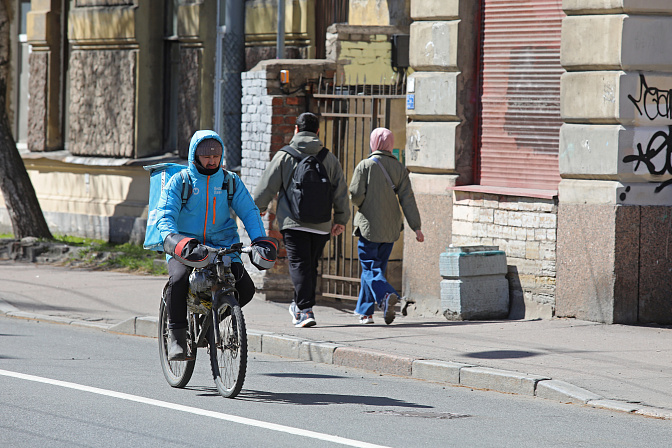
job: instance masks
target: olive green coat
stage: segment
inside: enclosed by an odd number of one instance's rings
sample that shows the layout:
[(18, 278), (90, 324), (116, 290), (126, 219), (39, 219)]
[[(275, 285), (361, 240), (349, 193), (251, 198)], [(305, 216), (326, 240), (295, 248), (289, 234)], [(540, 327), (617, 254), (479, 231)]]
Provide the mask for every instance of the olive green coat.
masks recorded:
[[(285, 190), (290, 186), (292, 174), (298, 162), (293, 156), (284, 151), (278, 151), (263, 174), (253, 194), (254, 202), (262, 213), (266, 211), (271, 200), (279, 193), (277, 207), (276, 216), (280, 230), (303, 227), (325, 232), (331, 232), (332, 222), (312, 224), (299, 222), (292, 217), (290, 206), (285, 196)], [(333, 153), (329, 152), (324, 160), (323, 165), (334, 188), (333, 223), (337, 224), (346, 225), (350, 217), (350, 209), (346, 181), (340, 163)], [(315, 155), (321, 150), (323, 146), (316, 134), (305, 131), (296, 134), (290, 142), (290, 146), (302, 153)]]
[(349, 188), (351, 202), (358, 207), (354, 220), (354, 227), (353, 234), (374, 242), (393, 242), (397, 240), (403, 227), (403, 221), (399, 204), (409, 225), (413, 231), (421, 230), (421, 220), (407, 170), (391, 153), (384, 151), (373, 151), (371, 155), (379, 158), (397, 189), (396, 194), (389, 184), (382, 170), (371, 157), (363, 160), (356, 166)]

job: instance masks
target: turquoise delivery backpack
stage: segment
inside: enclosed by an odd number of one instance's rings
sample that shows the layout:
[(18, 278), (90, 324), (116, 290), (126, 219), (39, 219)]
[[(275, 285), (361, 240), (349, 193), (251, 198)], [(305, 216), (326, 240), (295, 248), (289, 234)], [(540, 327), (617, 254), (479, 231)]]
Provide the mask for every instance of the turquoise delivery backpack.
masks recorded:
[[(174, 163), (161, 163), (142, 167), (150, 173), (150, 181), (149, 204), (145, 238), (143, 245), (144, 249), (163, 252), (163, 242), (159, 230), (156, 225), (158, 218), (156, 210), (161, 193), (173, 175), (179, 174), (182, 178), (182, 206), (186, 203), (192, 193), (192, 186), (185, 165)], [(235, 190), (235, 182), (229, 172), (226, 171), (222, 189), (227, 191), (227, 196), (229, 204), (231, 204)]]

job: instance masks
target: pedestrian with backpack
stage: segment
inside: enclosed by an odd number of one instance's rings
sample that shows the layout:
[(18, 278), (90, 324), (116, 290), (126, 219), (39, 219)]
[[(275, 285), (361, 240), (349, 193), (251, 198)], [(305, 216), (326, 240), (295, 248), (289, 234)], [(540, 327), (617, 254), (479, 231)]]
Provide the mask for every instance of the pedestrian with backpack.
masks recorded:
[(417, 242), (424, 242), (424, 236), (421, 230), (421, 220), (407, 170), (392, 153), (394, 142), (393, 133), (385, 128), (377, 128), (371, 133), (370, 140), (371, 155), (359, 163), (355, 169), (349, 188), (351, 201), (358, 209), (354, 218), (353, 235), (359, 237), (358, 248), (358, 255), (362, 269), (360, 291), (355, 311), (360, 317), (360, 324), (373, 324), (373, 314), (376, 303), (382, 311), (385, 323), (390, 325), (395, 317), (395, 306), (399, 298), (398, 292), (390, 285), (385, 276), (387, 264), (395, 241), (399, 238), (403, 225), (400, 206), (409, 225), (415, 233)]
[(350, 216), (347, 186), (340, 162), (331, 152), (326, 149), (318, 138), (319, 120), (315, 114), (307, 112), (297, 118), (294, 136), (288, 145), (276, 153), (263, 175), (253, 194), (255, 202), (261, 212), (265, 212), (271, 200), (278, 194), (276, 217), (283, 237), (288, 258), (290, 274), (294, 288), (293, 301), (289, 308), (293, 324), (297, 327), (310, 327), (317, 324), (312, 308), (315, 304), (318, 264), (325, 246), (331, 235), (337, 236), (342, 233)]
[[(238, 227), (232, 212), (241, 219), (251, 240), (254, 251), (270, 263), (257, 264), (252, 256), (253, 264), (259, 269), (265, 269), (272, 265), (277, 255), (277, 241), (266, 236), (262, 220), (250, 193), (236, 174), (225, 170), (223, 164), (223, 143), (218, 134), (212, 131), (202, 130), (195, 133), (191, 139), (188, 157), (188, 167), (171, 176), (162, 190), (155, 210), (156, 226), (160, 234), (164, 249), (167, 253), (188, 251), (193, 254), (207, 254), (207, 250), (201, 244), (217, 248), (227, 248), (239, 241)], [(165, 298), (169, 324), (168, 360), (184, 360), (187, 352), (187, 296), (189, 285), (189, 276), (192, 270), (181, 262), (178, 257), (167, 255), (169, 278), (165, 293)], [(241, 307), (250, 302), (255, 292), (255, 286), (238, 255), (232, 255), (231, 269), (235, 277), (239, 303)], [(174, 251), (175, 247), (181, 248), (185, 250)]]

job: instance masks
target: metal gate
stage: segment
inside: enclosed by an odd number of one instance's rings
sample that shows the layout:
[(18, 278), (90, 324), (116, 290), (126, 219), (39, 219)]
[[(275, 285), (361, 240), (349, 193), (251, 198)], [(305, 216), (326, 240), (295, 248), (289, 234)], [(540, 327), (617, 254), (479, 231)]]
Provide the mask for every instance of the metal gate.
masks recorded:
[[(338, 83), (336, 79), (327, 79), (321, 78), (313, 96), (316, 101), (316, 112), (320, 118), (320, 138), (339, 160), (343, 168), (348, 186), (355, 168), (359, 162), (370, 154), (369, 138), (371, 131), (377, 127), (391, 128), (390, 124), (395, 113), (400, 113), (405, 124), (405, 75), (401, 75), (390, 83), (374, 85), (364, 83), (344, 84), (343, 75)], [(356, 209), (352, 205), (350, 221), (341, 235), (337, 237), (332, 236), (324, 252), (320, 270), (320, 292), (322, 296), (340, 299), (357, 300), (359, 292), (361, 270), (357, 253), (357, 239), (352, 236), (352, 219)], [(404, 144), (395, 134), (395, 139), (403, 148)]]

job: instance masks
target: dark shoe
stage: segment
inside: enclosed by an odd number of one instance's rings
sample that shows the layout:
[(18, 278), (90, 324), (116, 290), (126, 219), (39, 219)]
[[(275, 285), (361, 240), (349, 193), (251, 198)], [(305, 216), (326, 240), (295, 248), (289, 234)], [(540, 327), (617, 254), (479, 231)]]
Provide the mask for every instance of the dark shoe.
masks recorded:
[(182, 329), (168, 330), (168, 361), (182, 361), (186, 359), (187, 355), (187, 328)]
[(395, 307), (397, 303), (398, 299), (397, 294), (393, 293), (388, 293), (385, 297), (383, 301), (383, 306), (384, 320), (387, 325), (391, 324), (394, 321), (396, 313), (395, 312)]

